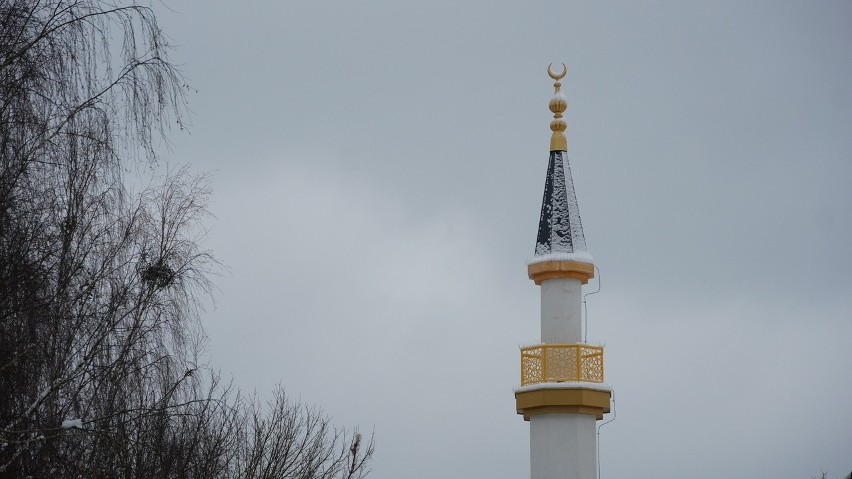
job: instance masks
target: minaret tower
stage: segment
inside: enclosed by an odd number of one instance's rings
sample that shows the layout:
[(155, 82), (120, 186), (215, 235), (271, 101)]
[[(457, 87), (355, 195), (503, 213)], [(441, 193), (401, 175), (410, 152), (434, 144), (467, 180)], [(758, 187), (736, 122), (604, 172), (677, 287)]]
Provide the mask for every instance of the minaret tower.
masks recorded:
[(563, 63), (561, 73), (556, 74), (548, 66), (548, 73), (554, 80), (555, 93), (548, 106), (555, 116), (550, 125), (552, 131), (549, 159), (535, 253), (528, 265), (528, 275), (541, 289), (541, 343), (521, 348), (521, 386), (515, 389), (516, 409), (530, 424), (530, 447), (531, 479), (593, 479), (597, 478), (596, 423), (610, 408), (611, 389), (603, 383), (603, 348), (583, 343), (581, 314), (582, 288), (594, 275), (594, 263), (586, 248), (574, 187), (567, 156), (566, 124), (562, 118), (568, 104), (560, 89), (560, 81), (567, 71)]

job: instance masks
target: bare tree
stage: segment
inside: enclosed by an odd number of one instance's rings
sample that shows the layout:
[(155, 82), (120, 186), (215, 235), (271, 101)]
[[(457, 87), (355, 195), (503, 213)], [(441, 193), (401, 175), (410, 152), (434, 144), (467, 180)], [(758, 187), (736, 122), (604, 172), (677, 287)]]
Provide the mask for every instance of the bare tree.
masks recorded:
[[(172, 117), (179, 121), (184, 107), (179, 74), (165, 59), (167, 48), (152, 11), (140, 6), (83, 1), (4, 1), (0, 13), (0, 249), (2, 343), (0, 358), (2, 396), (0, 468), (13, 476), (79, 470), (76, 461), (109, 465), (126, 458), (129, 445), (140, 440), (140, 420), (178, 406), (189, 388), (189, 356), (182, 354), (191, 338), (196, 293), (208, 287), (205, 272), (212, 260), (190, 236), (203, 208), (204, 192), (201, 184), (182, 176), (167, 179), (164, 187), (130, 198), (122, 180), (123, 161), (142, 155), (148, 162), (156, 159), (155, 139)], [(69, 434), (76, 435), (77, 441), (63, 440)]]
[(242, 396), (198, 362), (197, 350), (204, 338), (199, 323), (199, 299), (211, 291), (210, 275), (217, 263), (201, 246), (208, 192), (205, 180), (182, 170), (159, 179), (134, 195), (123, 178), (129, 168), (157, 163), (158, 142), (164, 142), (172, 125), (183, 128), (185, 84), (168, 58), (169, 46), (150, 8), (133, 3), (87, 0), (0, 0), (0, 477), (228, 477), (361, 478), (373, 452), (372, 439), (363, 444), (360, 434), (334, 429), (320, 412), (289, 401), (280, 390), (267, 410)]
[[(817, 476), (813, 476), (813, 479), (827, 479), (828, 475), (826, 471), (821, 470), (819, 475)], [(852, 479), (852, 472), (849, 473), (849, 474), (843, 477), (843, 479)]]
[(292, 402), (280, 387), (265, 408), (255, 400), (243, 404), (248, 407), (241, 408), (239, 427), (236, 433), (241, 436), (240, 441), (241, 446), (229, 476), (235, 478), (257, 479), (274, 478), (361, 479), (369, 472), (368, 463), (373, 453), (373, 443), (372, 436), (366, 443), (358, 431), (351, 433), (333, 427), (328, 418), (321, 411), (298, 402)]

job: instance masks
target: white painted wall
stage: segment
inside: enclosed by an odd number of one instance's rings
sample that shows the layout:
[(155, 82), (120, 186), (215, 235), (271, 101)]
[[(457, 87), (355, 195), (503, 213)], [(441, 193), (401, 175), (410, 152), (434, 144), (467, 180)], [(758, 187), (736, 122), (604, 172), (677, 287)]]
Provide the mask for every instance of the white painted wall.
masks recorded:
[(583, 414), (545, 414), (530, 417), (531, 451), (530, 455), (531, 479), (596, 479), (597, 471), (595, 416)]
[(582, 338), (581, 304), (582, 298), (582, 284), (580, 280), (568, 278), (543, 280), (540, 285), (541, 293), (541, 342), (545, 344), (572, 344), (581, 342)]
[[(596, 419), (594, 415), (580, 414), (543, 414), (530, 417), (530, 439), (531, 479), (596, 479), (597, 473), (596, 434)], [(567, 278), (546, 280), (541, 282), (541, 343), (546, 344), (574, 344), (582, 341), (582, 284), (580, 280)], [(565, 388), (565, 382), (558, 385)]]

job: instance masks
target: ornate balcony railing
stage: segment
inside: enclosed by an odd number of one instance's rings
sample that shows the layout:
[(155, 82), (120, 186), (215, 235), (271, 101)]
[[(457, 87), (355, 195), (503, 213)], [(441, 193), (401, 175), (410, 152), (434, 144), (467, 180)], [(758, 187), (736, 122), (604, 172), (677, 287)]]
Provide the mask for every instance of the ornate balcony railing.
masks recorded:
[(603, 353), (603, 347), (582, 344), (545, 344), (521, 348), (521, 386), (547, 382), (565, 382), (569, 381), (602, 383), (604, 374)]

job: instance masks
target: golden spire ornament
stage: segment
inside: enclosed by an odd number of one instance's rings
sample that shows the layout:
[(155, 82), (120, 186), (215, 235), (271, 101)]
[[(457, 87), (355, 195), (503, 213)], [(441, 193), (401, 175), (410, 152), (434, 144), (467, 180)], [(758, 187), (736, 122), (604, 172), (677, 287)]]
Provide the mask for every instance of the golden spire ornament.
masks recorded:
[(548, 75), (555, 81), (554, 86), (554, 95), (549, 104), (549, 109), (554, 115), (554, 120), (549, 124), (552, 131), (550, 146), (550, 151), (567, 151), (567, 140), (564, 133), (567, 126), (564, 120), (562, 120), (562, 114), (567, 108), (567, 102), (564, 96), (560, 90), (561, 84), (559, 81), (567, 74), (567, 67), (562, 62), (562, 72), (557, 74), (552, 71), (552, 63), (547, 67)]

